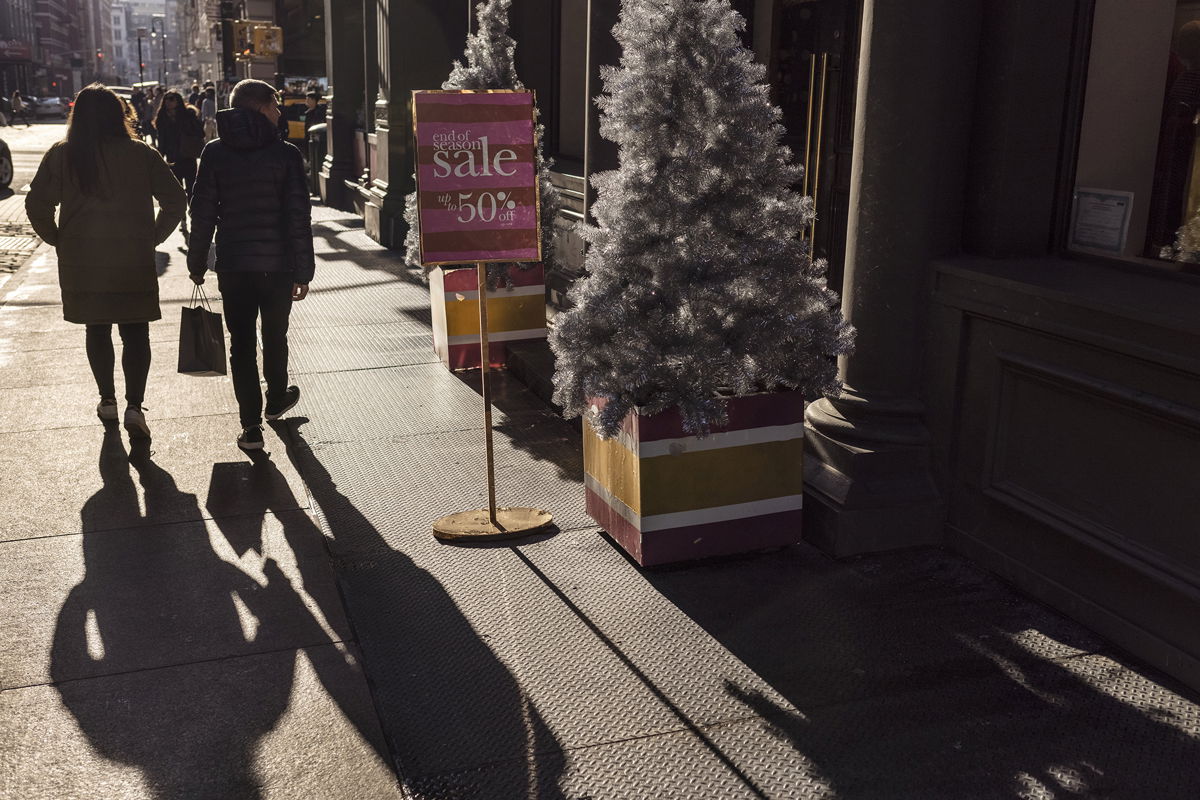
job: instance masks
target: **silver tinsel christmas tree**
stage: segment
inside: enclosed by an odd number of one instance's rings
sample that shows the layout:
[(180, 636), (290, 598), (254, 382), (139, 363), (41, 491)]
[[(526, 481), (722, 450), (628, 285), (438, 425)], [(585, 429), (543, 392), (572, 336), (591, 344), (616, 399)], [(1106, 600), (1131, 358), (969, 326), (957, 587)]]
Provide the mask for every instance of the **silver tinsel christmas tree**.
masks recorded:
[(812, 200), (793, 191), (802, 174), (782, 140), (781, 112), (770, 103), (763, 69), (737, 36), (746, 23), (725, 0), (625, 0), (614, 35), (624, 48), (620, 66), (603, 69), (600, 134), (619, 144), (619, 169), (594, 176), (596, 226), (585, 229), (587, 277), (570, 291), (571, 310), (558, 316), (550, 341), (557, 359), (555, 398), (569, 416), (586, 414), (600, 436), (613, 436), (631, 408), (650, 414), (678, 406), (688, 431), (701, 436), (726, 421), (724, 397), (785, 388), (835, 395), (840, 389), (832, 356), (850, 351), (854, 332), (837, 309), (838, 297), (825, 286), (825, 262), (814, 262), (799, 235), (814, 217)]
[[(476, 6), (476, 31), (468, 35), (465, 50), (466, 64), (455, 60), (451, 73), (441, 87), (446, 90), (525, 89), (516, 72), (515, 63), (516, 42), (508, 35), (508, 15), (513, 0), (486, 0)], [(559, 194), (550, 179), (551, 162), (544, 158), (541, 143), (545, 126), (537, 124), (538, 146), (536, 155), (540, 187), (543, 264), (550, 269), (553, 255), (553, 225), (559, 206)], [(404, 217), (408, 227), (405, 243), (405, 261), (413, 266), (420, 266), (417, 194), (413, 192), (406, 197)], [(504, 282), (511, 264), (488, 264), (489, 278), (493, 286)], [(517, 264), (521, 268), (529, 268), (531, 264)]]

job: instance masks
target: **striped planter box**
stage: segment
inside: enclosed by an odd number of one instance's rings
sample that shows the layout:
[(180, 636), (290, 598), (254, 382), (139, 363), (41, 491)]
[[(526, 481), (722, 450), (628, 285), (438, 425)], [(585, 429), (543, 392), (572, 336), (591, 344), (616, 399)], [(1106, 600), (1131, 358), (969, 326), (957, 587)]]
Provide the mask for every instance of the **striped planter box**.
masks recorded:
[(584, 423), (584, 457), (587, 512), (642, 566), (751, 551), (796, 543), (801, 539), (803, 487), (804, 402), (799, 392), (779, 392), (730, 399), (728, 425), (702, 440), (685, 434), (677, 410), (646, 416), (630, 412), (617, 437), (603, 441)]
[[(475, 268), (455, 269), (435, 268), (430, 274), (434, 350), (450, 370), (475, 369), (481, 367), (478, 307), (477, 273)], [(514, 268), (510, 271), (513, 287), (488, 290), (489, 353), (492, 367), (501, 368), (506, 367), (508, 343), (546, 338), (545, 294), (543, 265), (538, 263), (527, 269)]]

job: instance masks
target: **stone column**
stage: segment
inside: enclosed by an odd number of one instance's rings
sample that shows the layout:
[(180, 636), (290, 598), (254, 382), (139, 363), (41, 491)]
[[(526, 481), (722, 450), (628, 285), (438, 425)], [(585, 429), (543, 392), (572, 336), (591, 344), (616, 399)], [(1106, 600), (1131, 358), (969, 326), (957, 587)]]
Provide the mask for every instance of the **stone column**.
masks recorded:
[(375, 149), (375, 133), (374, 111), (379, 89), (378, 22), (377, 0), (362, 0), (363, 12), (363, 36), (362, 40), (364, 68), (364, 126), (367, 142), (366, 162), (363, 172), (359, 177), (359, 203), (364, 207), (369, 196), (373, 154)]
[(856, 352), (838, 362), (846, 392), (838, 399), (819, 401), (809, 406), (805, 538), (833, 555), (842, 556), (940, 541), (944, 512), (933, 475), (929, 432), (925, 424), (922, 382), (924, 333), (929, 324), (930, 259), (960, 250), (967, 152), (970, 138), (975, 49), (980, 36), (980, 0), (931, 0), (919, 4), (900, 0), (865, 0), (855, 115), (854, 146), (842, 309), (858, 331)]
[(354, 210), (353, 197), (346, 181), (356, 181), (354, 137), (364, 99), (364, 78), (362, 6), (357, 3), (346, 3), (335, 0), (325, 0), (326, 61), (329, 80), (333, 89), (333, 96), (327, 112), (327, 154), (320, 173), (320, 191), (323, 202), (331, 207), (350, 211)]
[(414, 188), (413, 176), (415, 159), (412, 140), (411, 91), (417, 89), (438, 89), (449, 74), (453, 60), (462, 58), (468, 27), (468, 3), (439, 0), (377, 0), (378, 18), (379, 92), (375, 107), (376, 166), (364, 215), (367, 234), (388, 248), (403, 248), (407, 227), (403, 219), (404, 199)]

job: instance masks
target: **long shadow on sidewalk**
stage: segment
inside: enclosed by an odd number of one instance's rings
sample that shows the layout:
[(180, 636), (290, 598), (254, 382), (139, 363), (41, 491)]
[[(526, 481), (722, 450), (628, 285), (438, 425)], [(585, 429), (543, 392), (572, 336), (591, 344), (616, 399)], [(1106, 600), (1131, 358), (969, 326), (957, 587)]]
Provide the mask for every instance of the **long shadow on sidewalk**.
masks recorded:
[(1200, 714), (1191, 698), (1156, 675), (1113, 661), (1113, 647), (1078, 625), (1018, 595), (980, 569), (945, 551), (924, 550), (838, 564), (804, 546), (768, 554), (645, 572), (647, 580), (791, 702), (799, 712), (778, 706), (762, 694), (728, 683), (727, 691), (770, 722), (777, 735), (810, 761), (837, 798), (1144, 798), (1192, 800), (1200, 795)]
[[(290, 707), (300, 646), (286, 644), (304, 636), (305, 653), (328, 690), (370, 742), (373, 719), (338, 695), (350, 683), (339, 674), (350, 668), (334, 647), (307, 647), (331, 642), (275, 561), (263, 563), (264, 586), (215, 552), (196, 497), (178, 490), (174, 478), (152, 460), (148, 442), (134, 443), (127, 455), (119, 427), (107, 426), (98, 464), (104, 485), (81, 508), (83, 531), (101, 527), (102, 518), (120, 511), (122, 518), (142, 518), (146, 523), (136, 529), (83, 534), (85, 577), (70, 592), (59, 613), (51, 653), (50, 673), (63, 702), (98, 755), (139, 769), (156, 799), (261, 797), (263, 780), (255, 765), (259, 744)], [(260, 483), (282, 481), (272, 466), (255, 465)], [(143, 490), (144, 512), (140, 511), (131, 465)], [(176, 522), (180, 508), (190, 509), (185, 523)], [(306, 532), (296, 529), (288, 533), (288, 543)], [(286, 633), (272, 628), (287, 619)], [(311, 620), (309, 633), (296, 620)], [(246, 629), (257, 621), (258, 631)]]
[[(558, 786), (563, 767), (560, 745), (513, 675), (482, 639), (444, 586), (405, 553), (395, 550), (342, 490), (300, 433), (306, 418), (300, 417), (272, 424), (287, 448), (288, 456), (302, 475), (326, 525), (330, 548), (337, 560), (346, 603), (364, 658), (365, 668), (403, 779), (416, 782), (442, 774), (498, 764), (506, 764), (506, 787), (496, 789), (496, 797), (527, 797), (535, 789), (538, 798), (565, 798)], [(403, 504), (405, 486), (379, 487), (394, 494), (396, 504)]]

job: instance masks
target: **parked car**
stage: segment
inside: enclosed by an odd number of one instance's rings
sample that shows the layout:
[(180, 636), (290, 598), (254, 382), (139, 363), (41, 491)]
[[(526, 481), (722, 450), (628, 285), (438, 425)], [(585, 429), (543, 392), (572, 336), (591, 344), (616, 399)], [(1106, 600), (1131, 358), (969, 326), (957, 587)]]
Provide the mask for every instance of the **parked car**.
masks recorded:
[(69, 113), (70, 107), (70, 101), (64, 98), (54, 97), (44, 97), (37, 99), (33, 109), (35, 118), (50, 117), (55, 117), (66, 119)]
[(4, 141), (0, 138), (0, 190), (8, 189), (13, 179), (14, 173), (13, 160), (10, 149)]

